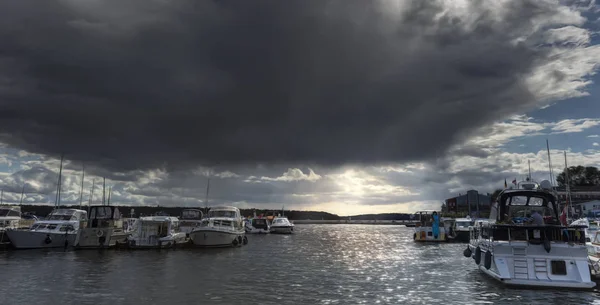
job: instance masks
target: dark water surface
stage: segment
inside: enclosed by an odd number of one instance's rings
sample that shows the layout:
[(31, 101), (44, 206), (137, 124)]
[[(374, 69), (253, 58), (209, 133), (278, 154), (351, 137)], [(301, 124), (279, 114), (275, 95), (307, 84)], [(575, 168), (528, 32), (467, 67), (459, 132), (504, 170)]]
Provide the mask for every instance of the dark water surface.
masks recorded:
[(32, 250), (0, 252), (0, 304), (20, 305), (61, 304), (111, 304), (291, 304), (485, 304), (600, 304), (600, 290), (584, 291), (532, 290), (508, 288), (488, 279), (476, 269), (473, 261), (462, 256), (465, 244), (415, 244), (412, 240), (412, 229), (398, 226), (352, 225), (298, 225), (296, 235), (250, 235), (248, 246), (232, 249), (185, 249), (154, 251), (101, 251), (93, 250), (65, 252)]

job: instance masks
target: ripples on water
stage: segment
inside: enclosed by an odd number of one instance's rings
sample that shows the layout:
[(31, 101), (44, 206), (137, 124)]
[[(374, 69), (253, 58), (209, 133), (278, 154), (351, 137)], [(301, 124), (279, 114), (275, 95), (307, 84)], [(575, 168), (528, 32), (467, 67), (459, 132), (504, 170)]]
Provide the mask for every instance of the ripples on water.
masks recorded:
[(296, 235), (250, 235), (248, 246), (232, 249), (179, 249), (172, 251), (99, 251), (93, 250), (69, 252), (32, 250), (0, 252), (0, 304), (20, 305), (57, 304), (65, 305), (76, 304), (237, 304), (492, 304), (600, 304), (600, 290), (588, 291), (527, 290), (506, 288), (484, 277), (475, 267), (474, 262), (461, 256), (466, 244), (415, 244), (412, 240), (412, 229), (398, 226), (354, 225), (298, 225)]

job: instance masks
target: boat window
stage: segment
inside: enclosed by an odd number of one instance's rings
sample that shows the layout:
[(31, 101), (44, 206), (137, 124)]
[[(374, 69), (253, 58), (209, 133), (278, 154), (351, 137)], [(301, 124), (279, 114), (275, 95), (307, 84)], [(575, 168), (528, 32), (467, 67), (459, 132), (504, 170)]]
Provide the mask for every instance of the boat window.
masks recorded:
[(595, 239), (593, 242), (596, 243), (600, 243), (600, 232), (598, 232), (597, 234), (596, 232)]
[(527, 204), (527, 197), (525, 196), (512, 196), (510, 200), (510, 205), (523, 205)]
[(217, 210), (213, 210), (215, 211), (209, 211), (209, 217), (212, 218), (216, 217), (231, 218), (236, 218), (237, 216), (235, 211)]
[(71, 220), (72, 216), (73, 215), (50, 215), (45, 219), (48, 220)]
[(566, 265), (565, 261), (561, 260), (554, 260), (552, 261), (551, 262), (551, 271), (553, 275), (565, 275), (567, 274)]
[(39, 228), (41, 226), (38, 224), (33, 224), (30, 229), (31, 230), (35, 230)]
[(74, 230), (74, 226), (71, 224), (66, 224), (62, 226), (61, 226), (59, 230), (59, 231), (64, 232), (68, 231), (72, 231)]
[(209, 221), (207, 220), (203, 220), (200, 224), (201, 227), (205, 227), (209, 225)]
[(52, 230), (56, 229), (57, 225), (58, 224), (48, 224), (47, 227), (48, 230)]
[(467, 222), (459, 221), (461, 222), (456, 222), (456, 227), (459, 228), (469, 228), (467, 227), (471, 226), (471, 222), (465, 221)]
[(202, 217), (201, 211), (195, 210), (184, 210), (182, 213), (182, 218), (185, 219), (201, 219)]

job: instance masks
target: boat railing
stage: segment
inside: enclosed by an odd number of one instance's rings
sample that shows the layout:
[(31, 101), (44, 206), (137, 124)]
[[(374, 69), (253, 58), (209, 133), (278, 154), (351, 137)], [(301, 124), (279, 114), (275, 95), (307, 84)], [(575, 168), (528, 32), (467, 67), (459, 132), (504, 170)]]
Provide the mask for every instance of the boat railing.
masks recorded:
[(544, 226), (499, 225), (492, 225), (490, 226), (482, 226), (477, 229), (475, 238), (489, 239), (495, 241), (524, 241), (535, 244), (536, 243), (541, 243), (545, 240), (556, 242), (574, 243), (584, 245), (586, 240), (585, 233), (585, 227), (569, 227), (548, 225)]

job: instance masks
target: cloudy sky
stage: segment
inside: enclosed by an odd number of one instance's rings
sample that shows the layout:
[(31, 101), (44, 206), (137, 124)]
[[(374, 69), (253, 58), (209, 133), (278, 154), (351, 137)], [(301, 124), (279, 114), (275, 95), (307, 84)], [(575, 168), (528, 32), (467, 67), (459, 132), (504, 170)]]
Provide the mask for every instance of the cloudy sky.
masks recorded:
[[(524, 177), (530, 159), (535, 180), (548, 178), (546, 139), (550, 142), (556, 175), (564, 165), (561, 152), (568, 151), (569, 164), (600, 166), (600, 76), (595, 75), (600, 59), (600, 11), (594, 1), (523, 0), (367, 1), (362, 0), (252, 1), (140, 0), (22, 0), (0, 2), (0, 179), (4, 202), (18, 202), (24, 186), (26, 203), (54, 204), (60, 154), (65, 156), (62, 203), (79, 203), (81, 168), (85, 165), (84, 202), (88, 202), (92, 183), (106, 177), (115, 205), (204, 206), (208, 176), (210, 181), (209, 205), (226, 204), (244, 207), (320, 210), (345, 215), (364, 213), (407, 212), (439, 206), (444, 199), (473, 188), (485, 193), (503, 186), (504, 180)], [(101, 192), (96, 188), (92, 202), (101, 202)]]

